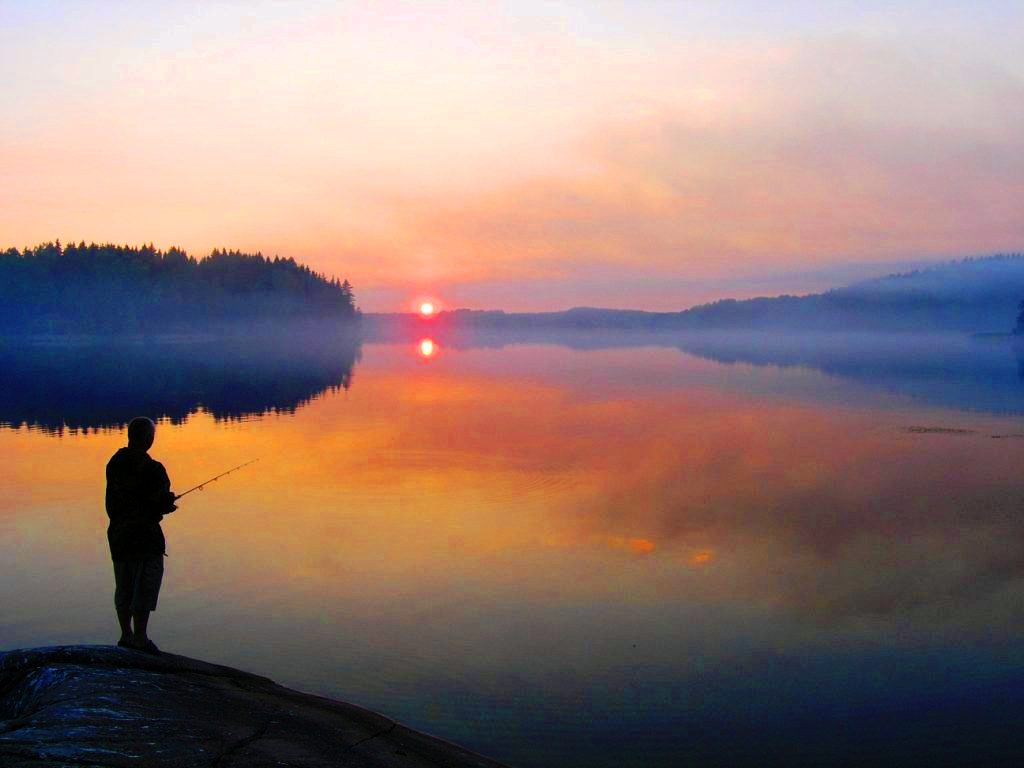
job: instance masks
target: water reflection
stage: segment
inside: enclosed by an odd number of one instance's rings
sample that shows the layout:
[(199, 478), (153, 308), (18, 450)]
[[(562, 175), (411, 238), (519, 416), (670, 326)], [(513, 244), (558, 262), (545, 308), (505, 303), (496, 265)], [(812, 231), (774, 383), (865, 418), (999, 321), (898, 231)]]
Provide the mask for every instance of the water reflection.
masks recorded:
[[(967, 334), (849, 333), (706, 332), (696, 333), (657, 333), (554, 330), (542, 328), (496, 331), (472, 331), (439, 324), (432, 329), (432, 340), (455, 350), (492, 349), (525, 344), (553, 345), (573, 350), (600, 350), (656, 347), (674, 349), (723, 364), (809, 368), (879, 390), (946, 407), (994, 413), (1024, 414), (1024, 342), (1009, 336), (973, 337)], [(420, 328), (370, 327), (370, 341), (394, 343)]]
[[(360, 352), (360, 342), (336, 333), (306, 332), (256, 338), (196, 339), (35, 344), (0, 343), (0, 363), (5, 371), (4, 387), (0, 389), (0, 427), (25, 425), (51, 432), (123, 425), (128, 413), (151, 413), (177, 423), (200, 408), (220, 419), (244, 418), (270, 413), (291, 413), (319, 394), (338, 388), (348, 389)], [(808, 368), (876, 390), (954, 409), (994, 413), (1024, 414), (1024, 346), (1005, 338), (975, 339), (964, 335), (832, 334), (646, 334), (542, 333), (536, 330), (528, 337), (568, 349), (593, 351), (667, 346), (717, 363), (763, 367)], [(455, 350), (500, 349), (519, 343), (520, 335), (452, 333), (439, 326), (445, 345)], [(416, 354), (423, 362), (436, 358), (441, 347), (437, 336), (425, 336), (415, 343)], [(635, 371), (638, 386), (650, 385)]]
[(1024, 347), (1010, 337), (974, 337), (964, 334), (782, 334), (722, 334), (704, 336), (694, 335), (678, 341), (679, 349), (722, 363), (810, 367), (834, 376), (848, 379), (925, 402), (953, 408), (998, 413), (1024, 413)]
[[(165, 601), (156, 619), (167, 648), (259, 671), (286, 683), (355, 701), (520, 766), (676, 766), (682, 756), (713, 765), (761, 765), (767, 753), (790, 765), (996, 763), (1023, 746), (1016, 726), (1024, 677), (1024, 591), (1023, 442), (990, 437), (1024, 432), (1021, 417), (942, 407), (876, 390), (855, 376), (831, 376), (806, 366), (728, 364), (662, 347), (568, 350), (546, 345), (453, 349), (423, 365), (422, 347), (409, 339), (398, 345), (366, 345), (358, 388), (310, 400), (287, 417), (224, 422), (200, 411), (162, 432), (158, 456), (181, 487), (252, 455), (268, 458), (259, 471), (194, 495), (166, 524), (171, 545)], [(117, 434), (75, 434), (62, 441), (24, 430), (0, 432), (0, 573), (0, 640), (5, 646), (109, 639), (109, 582), (102, 539), (101, 466), (122, 438)]]
[(437, 353), (437, 347), (435, 343), (432, 339), (422, 339), (419, 344), (419, 353), (424, 358), (431, 358)]
[(5, 343), (0, 346), (0, 367), (5, 373), (0, 395), (0, 426), (26, 426), (51, 433), (122, 426), (134, 415), (145, 414), (179, 423), (200, 408), (218, 419), (237, 419), (273, 413), (291, 413), (322, 393), (351, 387), (353, 369), (360, 355), (360, 342), (339, 334), (284, 334), (205, 339), (106, 340), (77, 343)]

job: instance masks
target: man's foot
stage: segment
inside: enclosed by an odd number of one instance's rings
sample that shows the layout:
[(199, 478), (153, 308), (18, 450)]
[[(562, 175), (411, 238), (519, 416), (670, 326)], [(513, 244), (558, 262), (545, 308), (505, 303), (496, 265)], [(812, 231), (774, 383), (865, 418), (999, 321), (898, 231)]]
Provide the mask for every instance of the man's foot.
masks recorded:
[(147, 654), (156, 656), (161, 654), (160, 650), (151, 639), (146, 638), (144, 641), (134, 643), (131, 647), (139, 651)]
[(118, 640), (117, 645), (118, 647), (127, 648), (134, 648), (132, 636), (123, 636)]

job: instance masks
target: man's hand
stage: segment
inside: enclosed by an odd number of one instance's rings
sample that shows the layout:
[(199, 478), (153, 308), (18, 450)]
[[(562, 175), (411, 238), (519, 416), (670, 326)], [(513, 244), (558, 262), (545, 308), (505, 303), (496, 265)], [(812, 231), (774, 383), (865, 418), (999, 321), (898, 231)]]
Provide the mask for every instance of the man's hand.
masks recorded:
[(172, 491), (168, 491), (163, 494), (163, 498), (161, 500), (161, 507), (162, 505), (161, 513), (165, 515), (169, 514), (177, 509), (175, 502), (176, 498)]

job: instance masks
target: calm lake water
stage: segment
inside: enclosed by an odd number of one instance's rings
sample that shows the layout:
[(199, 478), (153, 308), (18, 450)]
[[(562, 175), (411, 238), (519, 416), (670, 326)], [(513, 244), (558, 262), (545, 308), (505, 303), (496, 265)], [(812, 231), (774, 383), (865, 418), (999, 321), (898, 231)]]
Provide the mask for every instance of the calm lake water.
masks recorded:
[(418, 339), (350, 347), (324, 339), (248, 345), (182, 341), (161, 344), (4, 346), (0, 351), (0, 648), (116, 640), (102, 498), (104, 462), (125, 440), (120, 425), (139, 412), (162, 416), (152, 454), (166, 465), (177, 491), (254, 457), (259, 463), (188, 497), (164, 524), (169, 543), (166, 581), (151, 632), (164, 649), (254, 671), (286, 685), (357, 703), (519, 767), (565, 766), (1018, 764), (1024, 752), (1024, 390), (1019, 357), (1010, 341), (944, 337), (769, 337), (607, 338), (580, 335), (553, 339)]

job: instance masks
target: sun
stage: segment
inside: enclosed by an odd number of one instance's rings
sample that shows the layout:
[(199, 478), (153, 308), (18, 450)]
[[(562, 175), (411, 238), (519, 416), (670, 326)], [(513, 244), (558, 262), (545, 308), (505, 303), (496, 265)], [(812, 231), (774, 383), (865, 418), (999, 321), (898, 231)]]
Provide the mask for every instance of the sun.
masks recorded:
[(437, 350), (437, 346), (433, 340), (429, 339), (423, 339), (419, 345), (419, 350), (422, 357), (429, 358), (433, 356)]
[(435, 314), (435, 307), (433, 303), (429, 302), (422, 302), (419, 308), (420, 314), (426, 317)]

